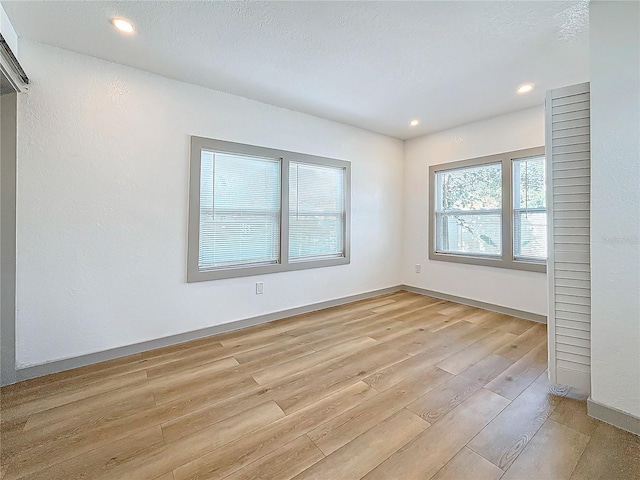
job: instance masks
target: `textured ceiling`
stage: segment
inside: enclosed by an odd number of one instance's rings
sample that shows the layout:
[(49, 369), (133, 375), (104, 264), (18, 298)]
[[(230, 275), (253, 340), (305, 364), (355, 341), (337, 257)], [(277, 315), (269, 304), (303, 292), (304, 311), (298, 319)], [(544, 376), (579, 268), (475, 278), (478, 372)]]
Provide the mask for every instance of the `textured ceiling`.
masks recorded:
[[(181, 80), (405, 139), (540, 104), (547, 89), (589, 80), (588, 4), (585, 0), (574, 2), (550, 1), (436, 2), (2, 2), (19, 36)], [(128, 17), (136, 27), (135, 35), (120, 35), (108, 22), (114, 16)], [(516, 95), (517, 86), (528, 81), (537, 86), (529, 95)], [(422, 122), (415, 128), (407, 124), (415, 117)]]

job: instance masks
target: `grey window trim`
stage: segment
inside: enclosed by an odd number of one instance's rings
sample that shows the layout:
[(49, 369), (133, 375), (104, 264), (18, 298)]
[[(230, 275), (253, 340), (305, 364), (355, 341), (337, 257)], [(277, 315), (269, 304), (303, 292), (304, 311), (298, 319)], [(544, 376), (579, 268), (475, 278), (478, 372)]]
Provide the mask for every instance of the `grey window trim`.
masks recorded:
[[(351, 163), (346, 161), (300, 153), (195, 136), (191, 136), (188, 230), (187, 273), (187, 283), (267, 274), (290, 271), (350, 264), (351, 210)], [(213, 151), (281, 159), (281, 199), (280, 222), (280, 262), (276, 264), (206, 270), (199, 270), (198, 265), (199, 251), (201, 150), (209, 150)], [(345, 172), (344, 177), (344, 190), (345, 194), (344, 205), (344, 256), (303, 260), (289, 261), (289, 166), (291, 162), (343, 168)]]
[[(510, 152), (430, 166), (429, 171), (429, 226), (428, 247), (430, 260), (443, 261), (466, 264), (539, 272), (546, 272), (546, 262), (521, 260), (515, 260), (514, 255), (513, 212), (513, 180), (512, 175), (513, 161), (525, 158), (546, 155), (544, 146)], [(436, 228), (435, 221), (436, 189), (435, 178), (437, 172), (446, 171), (469, 167), (493, 164), (502, 163), (502, 255), (498, 257), (473, 255), (441, 253), (436, 251)]]

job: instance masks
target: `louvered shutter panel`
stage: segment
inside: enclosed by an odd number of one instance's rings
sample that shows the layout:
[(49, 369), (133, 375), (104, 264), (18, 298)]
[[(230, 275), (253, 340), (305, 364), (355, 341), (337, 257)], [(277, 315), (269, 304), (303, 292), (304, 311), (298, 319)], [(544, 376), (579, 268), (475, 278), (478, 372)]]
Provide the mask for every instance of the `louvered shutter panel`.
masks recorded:
[(591, 299), (590, 280), (590, 103), (589, 82), (546, 92), (546, 134), (548, 229), (548, 263), (549, 299), (548, 331), (549, 339), (549, 375), (552, 382), (583, 389), (590, 389), (590, 367), (591, 363), (590, 344)]

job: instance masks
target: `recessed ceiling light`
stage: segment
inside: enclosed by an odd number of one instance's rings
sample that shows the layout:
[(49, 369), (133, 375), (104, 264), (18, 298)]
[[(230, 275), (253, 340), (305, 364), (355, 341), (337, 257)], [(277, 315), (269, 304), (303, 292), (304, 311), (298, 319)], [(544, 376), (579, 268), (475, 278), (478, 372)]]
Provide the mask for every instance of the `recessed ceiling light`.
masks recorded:
[(420, 123), (419, 120), (415, 119), (414, 119), (410, 121), (410, 125), (412, 126), (416, 126)]
[(115, 28), (116, 28), (122, 32), (127, 33), (131, 33), (135, 30), (134, 29), (133, 25), (127, 20), (122, 18), (112, 18), (111, 22)]
[(520, 86), (517, 90), (518, 95), (519, 94), (522, 94), (527, 93), (533, 90), (534, 86), (535, 85), (528, 83), (530, 84), (524, 84)]

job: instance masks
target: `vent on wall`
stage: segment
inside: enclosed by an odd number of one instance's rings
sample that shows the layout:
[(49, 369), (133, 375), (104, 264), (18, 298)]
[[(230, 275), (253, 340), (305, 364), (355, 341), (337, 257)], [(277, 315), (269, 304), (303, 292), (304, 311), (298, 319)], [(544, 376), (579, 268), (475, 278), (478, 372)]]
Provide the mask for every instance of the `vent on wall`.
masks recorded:
[(549, 299), (548, 329), (549, 341), (549, 375), (552, 382), (586, 390), (590, 390), (590, 374), (591, 356), (590, 352), (591, 298), (590, 265), (590, 103), (589, 82), (546, 92), (546, 138), (548, 217), (548, 263)]

